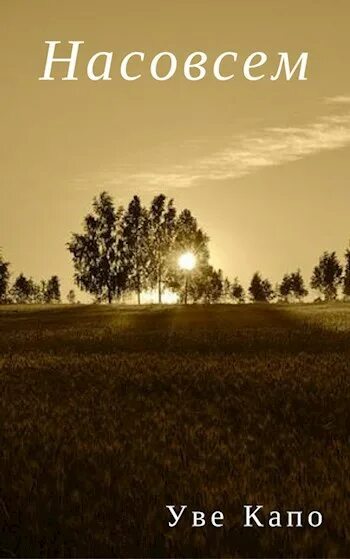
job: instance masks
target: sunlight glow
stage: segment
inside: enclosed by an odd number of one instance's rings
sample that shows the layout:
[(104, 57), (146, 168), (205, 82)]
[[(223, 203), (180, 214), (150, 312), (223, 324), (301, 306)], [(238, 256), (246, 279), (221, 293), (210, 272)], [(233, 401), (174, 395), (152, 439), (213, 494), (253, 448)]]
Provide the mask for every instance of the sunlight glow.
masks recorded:
[[(141, 298), (143, 304), (158, 304), (158, 290), (151, 290), (142, 293)], [(175, 304), (178, 302), (179, 298), (178, 294), (166, 289), (162, 293), (162, 304)]]
[(178, 260), (178, 264), (181, 269), (189, 271), (193, 270), (196, 264), (196, 259), (195, 255), (191, 252), (186, 252), (181, 255)]

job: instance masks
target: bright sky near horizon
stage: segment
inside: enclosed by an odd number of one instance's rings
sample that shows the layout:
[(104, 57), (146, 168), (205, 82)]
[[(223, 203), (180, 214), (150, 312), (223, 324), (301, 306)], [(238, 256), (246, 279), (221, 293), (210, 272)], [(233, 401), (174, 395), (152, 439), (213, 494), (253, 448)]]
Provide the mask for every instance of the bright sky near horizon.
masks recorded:
[[(38, 280), (57, 273), (62, 279), (64, 295), (72, 285), (73, 268), (65, 245), (72, 231), (78, 231), (94, 195), (106, 188), (119, 204), (127, 204), (133, 194), (138, 193), (146, 204), (159, 191), (173, 197), (178, 208), (189, 207), (211, 239), (211, 261), (231, 277), (238, 275), (245, 286), (256, 269), (276, 283), (284, 273), (300, 267), (307, 280), (322, 250), (337, 250), (341, 257), (350, 239), (349, 209), (350, 205), (350, 72), (348, 66), (350, 47), (350, 4), (348, 0), (265, 0), (185, 0), (171, 1), (67, 0), (0, 0), (1, 135), (0, 164), (1, 174), (0, 245), (14, 275), (22, 271)], [(221, 83), (209, 76), (200, 82), (188, 82), (180, 74), (165, 82), (157, 82), (146, 75), (140, 80), (128, 83), (116, 76), (111, 82), (92, 82), (84, 77), (75, 82), (39, 82), (45, 65), (47, 40), (85, 40), (80, 76), (86, 59), (98, 51), (113, 51), (118, 60), (129, 51), (141, 50), (151, 56), (161, 51), (173, 51), (179, 58), (193, 51), (204, 50), (212, 60), (223, 51), (238, 51), (243, 57), (262, 50), (277, 61), (277, 52), (288, 51), (293, 61), (303, 50), (309, 53), (307, 81), (286, 80), (249, 82), (237, 73), (236, 79)]]

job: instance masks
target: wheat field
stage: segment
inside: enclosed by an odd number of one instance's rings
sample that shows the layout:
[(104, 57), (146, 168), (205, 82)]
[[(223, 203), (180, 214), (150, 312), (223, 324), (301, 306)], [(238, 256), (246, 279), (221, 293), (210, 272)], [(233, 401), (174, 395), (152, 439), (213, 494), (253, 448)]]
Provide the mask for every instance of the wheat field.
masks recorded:
[[(0, 556), (18, 557), (350, 557), (350, 304), (336, 303), (332, 305), (239, 305), (154, 307), (90, 306), (5, 306), (0, 308)], [(242, 505), (263, 504), (265, 510), (320, 510), (325, 520), (320, 528), (243, 529)], [(165, 504), (187, 504), (190, 510), (224, 511), (225, 527), (192, 528), (188, 519), (171, 530)]]

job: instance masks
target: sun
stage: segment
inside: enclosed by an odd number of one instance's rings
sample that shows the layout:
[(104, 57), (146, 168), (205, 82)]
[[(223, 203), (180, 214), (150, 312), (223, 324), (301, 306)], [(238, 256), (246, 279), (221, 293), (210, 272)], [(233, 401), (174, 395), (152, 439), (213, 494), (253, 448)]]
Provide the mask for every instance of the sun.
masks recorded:
[(191, 252), (186, 252), (181, 255), (178, 260), (178, 264), (181, 269), (189, 271), (193, 270), (196, 264), (196, 259), (195, 255)]

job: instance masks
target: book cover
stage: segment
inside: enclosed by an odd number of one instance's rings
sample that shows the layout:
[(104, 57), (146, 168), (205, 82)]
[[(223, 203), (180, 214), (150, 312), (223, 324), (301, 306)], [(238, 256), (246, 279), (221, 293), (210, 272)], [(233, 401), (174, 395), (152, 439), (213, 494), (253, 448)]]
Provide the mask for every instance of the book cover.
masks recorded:
[(132, 0), (0, 0), (0, 192), (0, 557), (151, 558), (175, 557), (350, 558), (350, 244), (350, 154), (349, 0)]

